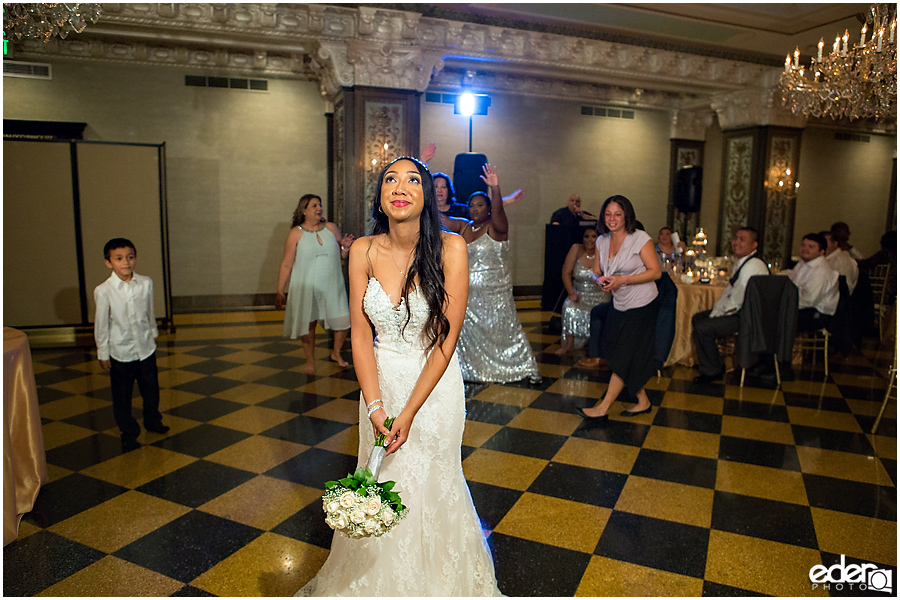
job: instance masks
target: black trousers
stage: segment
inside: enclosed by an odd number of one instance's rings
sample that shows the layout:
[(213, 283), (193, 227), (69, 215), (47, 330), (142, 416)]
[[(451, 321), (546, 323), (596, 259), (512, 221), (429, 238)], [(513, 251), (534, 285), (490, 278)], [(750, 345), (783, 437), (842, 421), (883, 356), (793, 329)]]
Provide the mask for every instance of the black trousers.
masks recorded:
[(698, 369), (702, 375), (715, 376), (725, 371), (725, 364), (716, 344), (716, 338), (738, 332), (740, 328), (740, 318), (738, 314), (727, 315), (719, 317), (710, 317), (710, 309), (696, 314), (692, 318), (692, 337), (696, 346), (698, 361)]
[(599, 303), (592, 308), (590, 314), (590, 329), (588, 351), (588, 356), (592, 358), (603, 357), (602, 348), (602, 334), (605, 322), (612, 307), (612, 301), (609, 302)]
[(159, 410), (159, 395), (158, 374), (155, 353), (143, 360), (127, 362), (121, 362), (111, 358), (111, 366), (110, 373), (114, 415), (116, 423), (120, 430), (122, 439), (135, 439), (140, 433), (140, 427), (131, 413), (133, 389), (136, 380), (142, 397), (144, 427), (157, 425), (163, 420)]
[(798, 332), (814, 332), (826, 327), (829, 323), (832, 317), (828, 315), (824, 315), (813, 308), (805, 308), (798, 311), (798, 321), (797, 328)]

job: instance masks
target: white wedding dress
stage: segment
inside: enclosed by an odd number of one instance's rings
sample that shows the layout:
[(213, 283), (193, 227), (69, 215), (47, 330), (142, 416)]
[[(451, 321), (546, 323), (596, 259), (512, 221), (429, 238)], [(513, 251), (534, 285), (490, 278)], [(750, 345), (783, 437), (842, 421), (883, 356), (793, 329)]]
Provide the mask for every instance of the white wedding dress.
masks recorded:
[[(465, 394), (458, 360), (455, 352), (446, 371), (415, 417), (408, 439), (399, 450), (384, 460), (378, 481), (393, 480), (409, 513), (393, 530), (377, 538), (351, 539), (335, 532), (329, 557), (316, 576), (296, 596), (499, 596), (492, 559), (461, 468), (461, 444), (465, 421)], [(387, 414), (395, 416), (402, 412), (425, 362), (425, 345), (421, 335), (429, 310), (426, 302), (417, 289), (409, 295), (410, 320), (401, 334), (408, 313), (402, 301), (396, 310), (378, 280), (370, 278), (362, 306), (376, 329), (375, 355), (382, 398)], [(361, 401), (360, 418), (359, 466), (364, 466), (374, 445), (373, 431)]]

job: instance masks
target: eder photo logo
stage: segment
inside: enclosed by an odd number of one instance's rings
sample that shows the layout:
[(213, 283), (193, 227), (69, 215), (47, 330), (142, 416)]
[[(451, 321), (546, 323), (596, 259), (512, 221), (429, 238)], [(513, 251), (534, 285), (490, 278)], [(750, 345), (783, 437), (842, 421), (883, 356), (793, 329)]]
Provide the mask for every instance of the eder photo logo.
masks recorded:
[(810, 569), (809, 576), (814, 591), (820, 587), (825, 590), (876, 591), (893, 595), (893, 571), (886, 569), (882, 569), (872, 563), (852, 564), (846, 564), (845, 555), (841, 555), (839, 562), (829, 567), (822, 565), (816, 565)]

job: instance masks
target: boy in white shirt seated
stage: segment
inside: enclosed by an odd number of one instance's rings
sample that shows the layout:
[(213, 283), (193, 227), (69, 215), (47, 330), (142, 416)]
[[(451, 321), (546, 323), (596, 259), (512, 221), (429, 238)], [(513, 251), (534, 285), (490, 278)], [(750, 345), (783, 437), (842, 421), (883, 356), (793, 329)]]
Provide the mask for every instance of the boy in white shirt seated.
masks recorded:
[(170, 429), (162, 423), (162, 416), (158, 410), (159, 400), (158, 376), (155, 355), (158, 334), (153, 305), (153, 284), (151, 278), (134, 273), (136, 251), (133, 242), (123, 238), (114, 238), (105, 244), (104, 253), (106, 266), (113, 271), (109, 278), (93, 290), (96, 307), (95, 320), (95, 339), (98, 351), (98, 358), (104, 370), (110, 371), (114, 416), (120, 430), (123, 450), (133, 450), (141, 445), (136, 441), (141, 429), (131, 413), (133, 387), (136, 380), (142, 397), (144, 427), (149, 431), (164, 434)]

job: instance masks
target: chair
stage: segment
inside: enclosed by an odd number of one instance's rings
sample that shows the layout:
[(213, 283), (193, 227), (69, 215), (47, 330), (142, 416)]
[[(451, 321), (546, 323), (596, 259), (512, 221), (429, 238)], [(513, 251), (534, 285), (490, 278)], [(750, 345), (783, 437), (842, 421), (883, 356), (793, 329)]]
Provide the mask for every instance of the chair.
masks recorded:
[(678, 290), (668, 273), (663, 272), (661, 278), (656, 281), (659, 301), (659, 312), (657, 318), (657, 324), (654, 351), (654, 359), (658, 365), (657, 372), (657, 377), (661, 377), (661, 368), (668, 356), (675, 338), (677, 302)]
[(795, 340), (795, 345), (801, 354), (805, 351), (809, 351), (812, 356), (812, 365), (815, 366), (816, 350), (822, 350), (824, 357), (824, 373), (827, 380), (829, 373), (829, 342), (832, 337), (843, 339), (844, 343), (840, 344), (838, 350), (848, 354), (853, 343), (849, 341), (849, 332), (851, 315), (849, 301), (850, 297), (849, 288), (846, 282), (846, 276), (840, 275), (838, 279), (839, 293), (839, 301), (835, 314), (829, 321), (827, 326), (813, 332), (799, 332)]
[(799, 292), (795, 284), (787, 276), (771, 275), (756, 275), (749, 279), (742, 308), (740, 312), (740, 328), (737, 340), (736, 353), (739, 365), (742, 369), (741, 387), (743, 387), (746, 371), (756, 363), (761, 352), (773, 355), (777, 384), (781, 385), (778, 357), (790, 356), (796, 332), (799, 303)]
[(887, 290), (887, 284), (890, 273), (890, 263), (884, 264), (876, 265), (871, 269), (869, 277), (875, 302), (874, 307), (878, 325), (879, 339), (883, 339), (884, 335), (884, 323), (887, 307), (885, 303)]
[(890, 380), (879, 412), (871, 430), (871, 434), (875, 434), (877, 430), (888, 403), (892, 398), (896, 403), (897, 393), (896, 379), (897, 365), (897, 351), (895, 346), (893, 366), (890, 369)]

